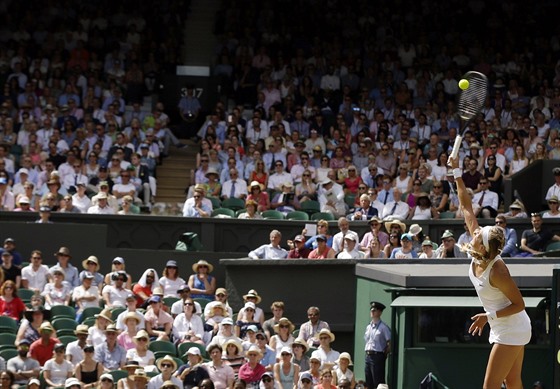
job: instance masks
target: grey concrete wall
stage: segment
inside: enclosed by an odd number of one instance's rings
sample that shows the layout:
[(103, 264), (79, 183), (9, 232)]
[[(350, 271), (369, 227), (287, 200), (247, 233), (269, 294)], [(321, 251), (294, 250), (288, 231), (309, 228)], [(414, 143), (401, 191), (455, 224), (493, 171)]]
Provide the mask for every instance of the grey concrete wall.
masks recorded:
[[(114, 248), (127, 248), (157, 250), (173, 250), (181, 235), (186, 232), (194, 232), (198, 234), (203, 245), (203, 251), (210, 253), (236, 253), (234, 257), (245, 256), (252, 249), (269, 242), (269, 232), (275, 228), (283, 234), (282, 245), (286, 248), (286, 239), (292, 239), (303, 230), (306, 222), (281, 220), (257, 220), (253, 221), (233, 219), (206, 219), (177, 217), (137, 216), (62, 214), (54, 214), (52, 218), (54, 225), (69, 223), (76, 225), (106, 225), (106, 246)], [(423, 230), (423, 234), (438, 243), (444, 230), (452, 229), (457, 237), (464, 232), (463, 221), (454, 219), (443, 219), (430, 221), (418, 221)], [(4, 227), (3, 222), (19, 222), (26, 223), (34, 221), (37, 217), (37, 213), (0, 212), (0, 238), (6, 236), (9, 227)], [(519, 240), (523, 230), (531, 227), (529, 218), (508, 221), (508, 226), (517, 230)], [(351, 228), (361, 236), (370, 230), (366, 222), (351, 222)], [(544, 225), (560, 234), (560, 225), (552, 220), (545, 220)], [(338, 232), (337, 224), (333, 220), (330, 224), (330, 234)], [(89, 237), (86, 233), (82, 238), (86, 244)], [(404, 221), (407, 226), (416, 222), (416, 221)], [(221, 258), (228, 258), (229, 254), (222, 254)], [(493, 219), (487, 221), (493, 224)]]
[(262, 302), (258, 305), (266, 312), (266, 317), (270, 317), (270, 307), (271, 303), (278, 300), (283, 301), (286, 305), (285, 315), (299, 328), (300, 324), (308, 320), (306, 315), (308, 307), (313, 306), (319, 307), (321, 312), (321, 319), (327, 321), (336, 337), (333, 348), (338, 351), (346, 351), (353, 354), (354, 345), (355, 301), (356, 281), (354, 273), (355, 261), (351, 260), (329, 260), (325, 261), (303, 260), (222, 260), (221, 265), (225, 268), (228, 291), (230, 295), (230, 303), (236, 312), (242, 305), (242, 296), (251, 289), (255, 289), (262, 297)]

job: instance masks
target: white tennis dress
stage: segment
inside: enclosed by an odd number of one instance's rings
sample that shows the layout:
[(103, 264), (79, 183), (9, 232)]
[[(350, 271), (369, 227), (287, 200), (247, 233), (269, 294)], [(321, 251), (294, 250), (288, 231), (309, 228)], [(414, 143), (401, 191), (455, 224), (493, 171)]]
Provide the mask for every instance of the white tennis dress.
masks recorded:
[[(513, 315), (497, 318), (489, 323), (491, 330), (490, 332), (489, 343), (495, 343), (507, 345), (525, 345), (531, 340), (531, 322), (525, 310)], [(497, 288), (493, 287), (490, 283), (490, 273), (493, 266), (497, 260), (501, 260), (501, 256), (497, 256), (488, 266), (480, 277), (476, 277), (473, 271), (474, 260), (470, 265), (469, 270), (469, 277), (474, 286), (480, 300), (486, 312), (496, 312), (510, 305), (511, 301)]]

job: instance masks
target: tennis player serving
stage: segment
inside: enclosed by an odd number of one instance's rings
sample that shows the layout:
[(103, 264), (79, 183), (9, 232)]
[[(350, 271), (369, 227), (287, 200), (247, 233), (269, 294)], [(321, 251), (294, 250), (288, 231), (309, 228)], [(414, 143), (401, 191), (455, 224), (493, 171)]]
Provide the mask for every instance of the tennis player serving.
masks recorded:
[(452, 167), (457, 186), (457, 191), (460, 204), (463, 210), (465, 221), (473, 240), (462, 248), (472, 260), (469, 270), (469, 277), (474, 286), (485, 311), (472, 317), (473, 322), (469, 329), (469, 333), (473, 335), (480, 335), (487, 322), (490, 326), (490, 333), (489, 342), (493, 345), (490, 354), (485, 375), (483, 389), (500, 389), (504, 380), (508, 389), (519, 389), (523, 388), (521, 375), (524, 353), (524, 345), (530, 341), (531, 335), (531, 322), (525, 310), (524, 301), (521, 294), (500, 254), (505, 242), (504, 231), (500, 226), (490, 226), (480, 227), (472, 207), (472, 202), (462, 179), (462, 172), (459, 168), (459, 159), (450, 157), (448, 164)]

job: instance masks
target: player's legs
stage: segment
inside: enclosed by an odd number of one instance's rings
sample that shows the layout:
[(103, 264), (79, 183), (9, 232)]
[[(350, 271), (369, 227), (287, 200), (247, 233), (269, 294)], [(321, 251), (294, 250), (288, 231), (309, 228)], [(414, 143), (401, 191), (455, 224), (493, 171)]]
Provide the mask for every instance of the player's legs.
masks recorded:
[(494, 344), (491, 351), (488, 362), (484, 382), (483, 389), (500, 389), (503, 382), (507, 377), (510, 381), (510, 385), (507, 389), (514, 389), (521, 388), (521, 370), (524, 352), (524, 346), (514, 346), (510, 345)]
[(523, 385), (521, 375), (524, 356), (524, 347), (522, 347), (520, 351), (516, 360), (515, 360), (513, 365), (505, 380), (508, 389), (522, 389)]

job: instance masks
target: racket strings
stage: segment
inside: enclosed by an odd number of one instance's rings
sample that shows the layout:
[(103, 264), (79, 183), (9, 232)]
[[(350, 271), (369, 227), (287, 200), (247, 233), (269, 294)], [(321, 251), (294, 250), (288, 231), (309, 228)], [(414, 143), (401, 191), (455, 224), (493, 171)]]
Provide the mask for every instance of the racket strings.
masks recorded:
[(458, 110), (460, 117), (464, 120), (470, 120), (477, 115), (484, 105), (486, 99), (488, 87), (488, 82), (485, 76), (472, 72), (465, 77), (469, 81), (469, 85), (468, 89), (461, 91), (458, 101)]

